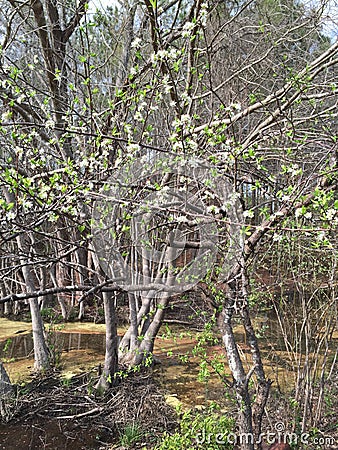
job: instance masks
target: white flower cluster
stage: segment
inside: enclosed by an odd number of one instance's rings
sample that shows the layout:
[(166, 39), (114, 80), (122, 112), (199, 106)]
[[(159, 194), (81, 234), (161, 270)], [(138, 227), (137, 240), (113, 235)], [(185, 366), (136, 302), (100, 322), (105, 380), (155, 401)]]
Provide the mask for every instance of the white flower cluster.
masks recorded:
[(327, 210), (325, 215), (328, 221), (332, 221), (336, 216), (337, 212), (335, 209), (331, 208)]
[(50, 119), (47, 119), (45, 123), (45, 127), (48, 129), (54, 129), (55, 127), (55, 123), (53, 119), (49, 118)]
[[(7, 79), (3, 79), (5, 80), (0, 80), (0, 87), (4, 88), (4, 89), (12, 85), (10, 83)], [(3, 69), (5, 70), (4, 67)]]
[(19, 104), (20, 104), (25, 100), (26, 96), (23, 92), (21, 95), (16, 98), (16, 102)]
[(135, 38), (133, 42), (131, 43), (131, 47), (135, 49), (139, 49), (141, 46), (142, 40), (139, 38)]
[(52, 191), (51, 190), (50, 186), (49, 186), (46, 184), (40, 183), (39, 190), (39, 198), (43, 200), (45, 200), (48, 198), (50, 199), (54, 197), (54, 195)]
[(160, 50), (155, 54), (154, 52), (151, 56), (151, 61), (154, 65), (157, 62), (162, 62), (164, 61), (173, 62), (178, 60), (182, 54), (182, 50), (173, 48), (169, 49), (171, 50)]
[(186, 22), (183, 27), (182, 30), (182, 37), (185, 38), (191, 38), (193, 33), (193, 31), (196, 26), (200, 26), (205, 27), (207, 23), (208, 9), (208, 4), (207, 2), (203, 2), (201, 6), (200, 12), (195, 22)]
[(199, 19), (201, 23), (202, 26), (205, 27), (207, 22), (208, 6), (207, 2), (203, 2), (205, 3), (202, 3), (200, 12)]
[(131, 141), (132, 139), (133, 132), (132, 131), (132, 126), (129, 124), (125, 123), (123, 127), (124, 129), (124, 131), (127, 135), (128, 140)]
[(192, 97), (190, 96), (189, 95), (187, 92), (183, 92), (181, 95), (182, 105), (186, 106), (190, 105), (192, 101)]
[(33, 202), (24, 198), (18, 198), (18, 204), (22, 206), (23, 207), (25, 211), (29, 211), (33, 206)]
[(11, 119), (12, 115), (12, 112), (10, 111), (4, 111), (6, 112), (2, 113), (1, 118), (1, 122), (5, 122), (10, 119)]
[(172, 143), (174, 151), (189, 150), (195, 152), (198, 148), (197, 136), (193, 134), (183, 140), (181, 135), (182, 131), (187, 132), (192, 132), (193, 128), (193, 124), (191, 115), (184, 114), (179, 117), (174, 118), (176, 119), (172, 122), (172, 126), (175, 131), (171, 135), (170, 140)]
[(128, 153), (134, 153), (140, 150), (140, 146), (137, 144), (133, 143), (129, 143), (126, 148)]
[(15, 219), (16, 217), (16, 212), (12, 210), (6, 213), (6, 219), (10, 221)]
[(283, 170), (287, 173), (291, 175), (293, 177), (297, 176), (302, 174), (303, 172), (302, 168), (300, 168), (298, 164), (293, 164), (290, 166), (283, 166)]
[(243, 211), (243, 217), (246, 218), (253, 218), (254, 216), (254, 211), (252, 210), (247, 210)]
[[(148, 106), (148, 104), (144, 101), (140, 101), (142, 102), (138, 103), (137, 108), (134, 114), (134, 120), (138, 122), (143, 123), (145, 122), (145, 118), (143, 116), (142, 112), (146, 110)], [(129, 139), (131, 139), (131, 129), (129, 128), (125, 129), (125, 131), (127, 131)]]
[(227, 112), (230, 116), (234, 116), (234, 115), (242, 110), (242, 107), (240, 103), (233, 103), (231, 104), (225, 108), (225, 112)]
[(191, 126), (192, 120), (191, 116), (187, 114), (183, 114), (180, 118), (174, 118), (176, 119), (172, 122), (172, 126), (173, 128), (181, 130), (181, 129), (186, 130)]
[(193, 152), (197, 151), (198, 147), (198, 143), (192, 139), (191, 138), (187, 138), (189, 139), (186, 139), (186, 145), (188, 148), (188, 149), (193, 151)]
[(172, 85), (170, 82), (169, 77), (169, 75), (165, 75), (162, 80), (162, 84), (164, 91), (165, 94), (169, 94), (172, 89), (173, 86)]
[(137, 74), (139, 70), (139, 68), (137, 64), (136, 66), (132, 67), (129, 72), (131, 76), (133, 76), (137, 75)]
[(182, 30), (182, 37), (185, 38), (189, 38), (192, 34), (194, 27), (195, 29), (196, 24), (192, 22), (186, 22), (183, 27)]

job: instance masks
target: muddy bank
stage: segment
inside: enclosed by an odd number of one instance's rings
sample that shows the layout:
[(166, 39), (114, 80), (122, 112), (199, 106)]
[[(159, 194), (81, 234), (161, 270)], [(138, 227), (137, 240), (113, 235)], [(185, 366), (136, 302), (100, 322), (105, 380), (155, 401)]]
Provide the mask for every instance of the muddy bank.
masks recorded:
[(0, 423), (0, 449), (6, 450), (39, 449), (70, 449), (74, 450), (107, 448), (119, 444), (128, 426), (137, 424), (139, 436), (134, 448), (138, 448), (147, 444), (152, 445), (160, 438), (165, 430), (170, 431), (176, 427), (177, 421), (176, 413), (165, 401), (164, 395), (150, 373), (140, 373), (128, 376), (118, 387), (111, 389), (103, 398), (93, 388), (98, 378), (91, 372), (75, 377), (66, 383), (62, 378), (51, 375), (42, 379), (36, 379), (30, 384), (25, 387), (26, 393), (19, 395), (18, 399), (8, 406), (8, 423)]

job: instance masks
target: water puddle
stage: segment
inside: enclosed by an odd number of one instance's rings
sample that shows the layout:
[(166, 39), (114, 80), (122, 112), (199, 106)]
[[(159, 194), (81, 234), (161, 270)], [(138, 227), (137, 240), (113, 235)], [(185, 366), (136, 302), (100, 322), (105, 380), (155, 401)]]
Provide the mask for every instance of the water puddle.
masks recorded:
[[(105, 347), (105, 335), (101, 333), (64, 332), (53, 332), (53, 334), (48, 336), (48, 339), (53, 346), (56, 353), (62, 353), (77, 350), (88, 350), (101, 355)], [(24, 333), (26, 334), (13, 336), (0, 344), (0, 358), (9, 360), (13, 359), (28, 358), (33, 357), (33, 342), (32, 333)]]
[[(200, 370), (198, 358), (190, 356), (197, 341), (193, 336), (188, 336), (184, 329), (175, 327), (169, 337), (157, 337), (154, 352), (162, 363), (154, 369), (161, 384), (173, 403), (181, 402), (183, 406), (188, 407), (202, 406), (211, 401), (217, 401), (222, 403), (226, 391), (217, 374), (211, 371), (208, 384), (197, 379)], [(77, 323), (67, 323), (55, 327), (47, 333), (49, 342), (53, 347), (58, 359), (63, 377), (70, 377), (79, 373), (97, 368), (104, 361), (105, 345), (105, 324)], [(29, 381), (33, 368), (33, 342), (30, 324), (23, 322), (14, 322), (4, 319), (0, 319), (0, 356), (13, 383)], [(286, 386), (290, 380), (291, 373), (285, 368), (278, 367), (278, 371), (272, 368), (268, 349), (263, 349), (264, 362), (266, 362), (268, 376), (274, 380), (278, 379), (278, 384)], [(208, 356), (213, 359), (213, 354), (221, 355), (224, 360), (224, 369), (226, 374), (230, 376), (223, 349), (220, 345), (208, 348)], [(237, 338), (243, 341), (241, 348), (244, 355), (248, 355), (247, 365), (250, 369), (250, 351), (243, 338), (244, 332), (239, 325), (236, 329)], [(124, 329), (119, 329), (119, 335), (123, 335)], [(279, 350), (283, 358), (283, 351)]]

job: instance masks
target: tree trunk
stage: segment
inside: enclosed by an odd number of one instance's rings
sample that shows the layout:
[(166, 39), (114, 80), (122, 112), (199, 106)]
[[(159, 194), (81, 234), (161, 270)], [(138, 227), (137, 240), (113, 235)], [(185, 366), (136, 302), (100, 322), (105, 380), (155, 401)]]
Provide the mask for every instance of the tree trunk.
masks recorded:
[(239, 408), (238, 424), (239, 428), (239, 434), (243, 437), (247, 435), (248, 439), (241, 443), (241, 450), (254, 450), (253, 436), (252, 415), (251, 401), (248, 388), (249, 379), (246, 374), (243, 365), (235, 339), (232, 324), (231, 322), (235, 304), (235, 299), (231, 288), (226, 306), (224, 306), (223, 310), (220, 314), (218, 321), (219, 326), (222, 333), (222, 337), (227, 355), (229, 365), (234, 381), (234, 385), (237, 401)]
[[(241, 438), (241, 449), (246, 450), (261, 449), (261, 445), (260, 441), (262, 420), (271, 385), (271, 381), (266, 379), (258, 343), (251, 321), (248, 300), (248, 281), (245, 269), (245, 262), (244, 258), (236, 270), (229, 277), (232, 281), (227, 284), (226, 293), (226, 299), (218, 319), (218, 324), (221, 331), (228, 359), (230, 369), (234, 379), (234, 386), (239, 409), (238, 425)], [(235, 310), (239, 312), (245, 330), (246, 340), (250, 347), (252, 359), (252, 367), (246, 374), (235, 339), (232, 324), (232, 318)], [(254, 401), (252, 400), (249, 390), (249, 380), (254, 373), (257, 379), (258, 384)]]
[(110, 386), (116, 385), (117, 381), (115, 375), (118, 369), (118, 340), (115, 307), (111, 293), (107, 292), (103, 292), (104, 311), (105, 315), (106, 333), (106, 342), (105, 359), (103, 371), (97, 384), (95, 389), (106, 391)]
[(10, 416), (7, 405), (8, 404), (8, 400), (9, 398), (10, 400), (14, 393), (14, 390), (7, 373), (4, 367), (2, 362), (0, 360), (0, 418), (1, 418), (6, 421)]
[(13, 394), (14, 390), (4, 366), (3, 365), (2, 361), (0, 361), (0, 399), (9, 396)]
[[(111, 292), (102, 292), (103, 297), (106, 332), (106, 344), (104, 368), (96, 387), (99, 390), (106, 391), (109, 387), (117, 382), (115, 376), (118, 369), (118, 341), (115, 303)], [(100, 273), (100, 267), (97, 255), (93, 252), (92, 259), (94, 266), (97, 271), (98, 280), (101, 284), (104, 280), (104, 277)]]
[[(49, 354), (44, 335), (44, 327), (41, 315), (37, 298), (31, 298), (29, 301), (31, 315), (34, 347), (34, 366), (35, 370), (40, 371), (48, 369), (50, 365), (49, 358)], [(17, 234), (16, 239), (23, 277), (26, 287), (27, 293), (35, 292), (35, 287), (33, 271), (31, 265), (28, 260), (27, 255), (29, 255), (29, 245), (22, 232)], [(3, 189), (7, 203), (15, 203), (15, 196), (8, 189), (4, 188)]]
[[(58, 294), (57, 293), (58, 302), (60, 307), (62, 318), (66, 321), (68, 317), (68, 313), (65, 301), (62, 295)], [(62, 287), (62, 285), (58, 285), (56, 274), (57, 273), (56, 264), (53, 264), (53, 265), (50, 270), (50, 276), (54, 287), (56, 288), (58, 287)]]
[(143, 309), (148, 309), (149, 305), (150, 296), (155, 295), (154, 291), (150, 291), (148, 299), (146, 296), (143, 300), (147, 306), (143, 304), (137, 317), (138, 321), (137, 325), (140, 326), (142, 319), (145, 319), (142, 325), (142, 339), (135, 341), (136, 346), (132, 346), (132, 325), (128, 330), (121, 341), (119, 349), (119, 359), (121, 363), (132, 366), (151, 363), (148, 359), (153, 353), (154, 342), (158, 332), (164, 319), (165, 311), (170, 299), (169, 295), (163, 295), (157, 302), (157, 308), (155, 314), (150, 318), (140, 314)]
[(264, 411), (268, 398), (272, 381), (266, 378), (264, 368), (256, 335), (251, 321), (248, 300), (248, 296), (249, 282), (245, 268), (245, 263), (243, 260), (242, 265), (242, 288), (243, 304), (241, 310), (242, 323), (243, 323), (246, 335), (246, 339), (250, 347), (254, 371), (257, 378), (258, 385), (257, 388), (254, 402), (252, 408), (252, 414), (253, 434), (257, 443), (257, 448), (260, 449), (262, 448), (260, 441), (261, 433), (262, 432), (261, 428)]
[[(37, 298), (31, 298), (29, 301), (31, 315), (34, 349), (34, 367), (38, 372), (49, 368), (49, 354), (44, 335), (44, 327)], [(21, 234), (17, 236), (17, 241), (20, 255), (20, 259), (22, 267), (22, 271), (28, 294), (35, 291), (34, 279), (31, 266), (27, 261), (24, 255), (28, 253), (25, 249), (27, 246), (24, 237)]]

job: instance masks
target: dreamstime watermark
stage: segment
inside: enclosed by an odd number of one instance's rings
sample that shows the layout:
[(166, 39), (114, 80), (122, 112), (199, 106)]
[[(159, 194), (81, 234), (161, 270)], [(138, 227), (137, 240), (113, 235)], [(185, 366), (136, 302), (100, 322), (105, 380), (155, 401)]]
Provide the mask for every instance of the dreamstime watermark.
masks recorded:
[(232, 445), (251, 444), (259, 444), (264, 442), (268, 444), (279, 443), (286, 443), (290, 445), (309, 445), (322, 446), (322, 448), (332, 448), (336, 441), (334, 437), (328, 436), (314, 436), (309, 433), (305, 433), (297, 434), (286, 430), (285, 425), (281, 422), (277, 422), (274, 426), (275, 430), (270, 432), (262, 433), (256, 438), (252, 433), (235, 433), (231, 432), (219, 433), (208, 433), (203, 429), (195, 435), (195, 439), (196, 443), (201, 445), (214, 444), (223, 445), (228, 444)]
[(204, 159), (189, 159), (183, 156), (173, 156), (153, 151), (151, 154), (129, 160), (106, 182), (104, 191), (100, 192), (94, 205), (92, 221), (93, 244), (98, 255), (101, 267), (111, 279), (119, 279), (118, 285), (127, 291), (136, 286), (143, 290), (148, 290), (148, 296), (152, 295), (152, 286), (154, 295), (159, 296), (182, 292), (190, 289), (200, 281), (219, 261), (219, 253), (222, 249), (221, 274), (228, 273), (237, 261), (243, 246), (241, 228), (243, 215), (241, 205), (232, 185), (215, 165)]

